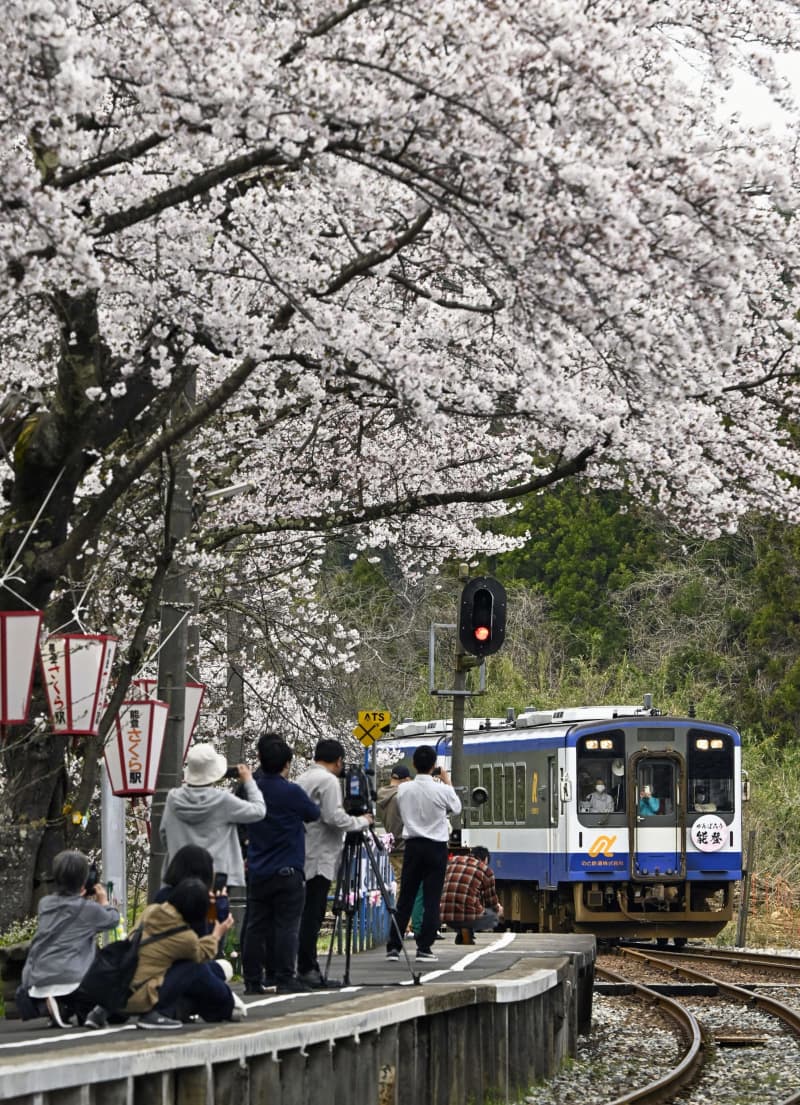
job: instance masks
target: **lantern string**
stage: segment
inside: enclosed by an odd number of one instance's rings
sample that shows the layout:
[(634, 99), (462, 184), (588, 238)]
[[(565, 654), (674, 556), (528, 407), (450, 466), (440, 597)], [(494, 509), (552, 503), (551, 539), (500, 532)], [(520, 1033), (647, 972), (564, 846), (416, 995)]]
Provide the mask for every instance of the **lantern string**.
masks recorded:
[(191, 612), (187, 610), (164, 639), (150, 655), (144, 659), (134, 678), (139, 678), (146, 667), (154, 660), (169, 641), (174, 633), (180, 628)]
[(12, 578), (17, 582), (25, 582), (21, 577), (12, 575), (15, 566), (55, 490), (58, 483), (65, 471), (65, 467), (62, 466), (54, 481), (27, 530), (13, 557), (0, 580), (0, 587), (4, 587), (22, 601), (26, 602), (32, 609), (36, 609), (27, 600), (18, 595), (8, 586), (7, 581)]
[(78, 627), (81, 633), (88, 635), (88, 631), (85, 626), (81, 618), (81, 611), (85, 609), (85, 599), (97, 573), (99, 565), (96, 565), (79, 599), (73, 606), (70, 619), (62, 625), (52, 631), (53, 634), (57, 634), (74, 622)]
[(33, 605), (27, 598), (19, 593), (6, 582), (8, 578), (14, 579), (15, 582), (25, 583), (21, 577), (13, 576), (9, 577), (4, 575), (0, 581), (0, 586), (1, 586), (21, 602), (28, 606), (30, 609), (38, 612), (38, 608)]

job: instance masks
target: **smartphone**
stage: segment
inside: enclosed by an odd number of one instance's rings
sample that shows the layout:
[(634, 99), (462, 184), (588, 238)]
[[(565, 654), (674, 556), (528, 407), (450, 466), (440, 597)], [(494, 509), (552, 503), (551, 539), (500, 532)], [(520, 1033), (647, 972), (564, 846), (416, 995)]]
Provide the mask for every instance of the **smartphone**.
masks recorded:
[(227, 768), (224, 778), (232, 780), (235, 779), (239, 779), (240, 775), (238, 766), (234, 765)]
[(99, 875), (97, 865), (92, 863), (89, 868), (88, 874), (84, 886), (85, 896), (94, 896), (96, 885), (99, 879)]
[(227, 885), (227, 881), (228, 877), (226, 872), (219, 872), (215, 874), (213, 888), (215, 895), (222, 893)]
[(228, 895), (220, 894), (216, 898), (216, 919), (218, 922), (222, 922), (226, 920), (230, 913), (230, 908)]

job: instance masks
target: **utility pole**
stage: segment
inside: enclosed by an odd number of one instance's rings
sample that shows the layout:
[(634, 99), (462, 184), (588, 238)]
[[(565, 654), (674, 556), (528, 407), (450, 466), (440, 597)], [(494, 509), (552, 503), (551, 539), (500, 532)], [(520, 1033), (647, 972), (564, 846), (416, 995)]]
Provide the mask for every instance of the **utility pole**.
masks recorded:
[[(160, 840), (160, 829), (167, 791), (181, 783), (184, 738), (185, 696), (189, 620), (194, 608), (180, 556), (180, 549), (192, 526), (193, 479), (186, 458), (186, 450), (183, 446), (173, 458), (173, 486), (167, 527), (169, 546), (172, 557), (163, 587), (158, 674), (158, 698), (169, 703), (168, 721), (157, 780), (157, 789), (152, 801), (148, 897), (151, 901), (161, 884), (166, 851)], [(195, 381), (193, 375), (184, 392), (185, 401), (191, 406), (195, 398)]]

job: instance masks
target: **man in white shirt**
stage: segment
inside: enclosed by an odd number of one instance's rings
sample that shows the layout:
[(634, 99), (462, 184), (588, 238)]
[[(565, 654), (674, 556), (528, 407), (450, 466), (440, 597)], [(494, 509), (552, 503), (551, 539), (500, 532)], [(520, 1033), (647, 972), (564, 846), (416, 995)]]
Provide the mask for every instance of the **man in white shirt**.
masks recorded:
[(401, 948), (399, 933), (404, 933), (410, 919), (419, 886), (423, 888), (424, 911), (422, 925), (417, 935), (417, 961), (436, 961), (438, 957), (431, 950), (439, 924), (439, 904), (447, 866), (449, 829), (448, 814), (458, 814), (461, 810), (461, 803), (444, 768), (433, 776), (437, 755), (435, 749), (428, 745), (421, 745), (414, 751), (413, 762), (417, 775), (411, 783), (399, 788), (396, 801), (403, 821), (405, 843), (402, 884), (396, 912), (397, 926), (392, 928), (387, 946), (387, 959), (399, 960)]
[(336, 739), (321, 739), (316, 745), (313, 765), (297, 779), (297, 783), (320, 808), (320, 820), (306, 824), (305, 853), (305, 901), (299, 929), (297, 972), (302, 983), (313, 988), (323, 988), (330, 984), (322, 977), (317, 954), (317, 941), (326, 910), (330, 884), (336, 876), (346, 832), (359, 832), (373, 824), (373, 815), (350, 816), (344, 809), (339, 778), (344, 766), (344, 748)]

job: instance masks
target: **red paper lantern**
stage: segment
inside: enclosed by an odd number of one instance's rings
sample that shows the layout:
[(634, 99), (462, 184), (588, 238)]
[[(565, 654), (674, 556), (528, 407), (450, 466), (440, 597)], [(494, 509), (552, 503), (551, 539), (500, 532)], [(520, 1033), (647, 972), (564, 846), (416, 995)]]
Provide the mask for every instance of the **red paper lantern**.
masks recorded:
[[(190, 681), (185, 684), (185, 698), (183, 744), (183, 761), (185, 761), (197, 723), (201, 706), (205, 691), (205, 684)], [(144, 701), (150, 699), (157, 694), (157, 679), (151, 678), (140, 678), (132, 680), (132, 686), (136, 689), (130, 693), (132, 698), (141, 696)]]
[(123, 702), (115, 719), (114, 736), (104, 747), (104, 756), (112, 791), (116, 796), (131, 797), (154, 794), (169, 712), (169, 705), (165, 702), (154, 700), (136, 700)]
[(116, 648), (117, 638), (109, 635), (55, 634), (47, 638), (41, 650), (43, 679), (48, 699), (54, 732), (78, 735), (97, 735), (101, 715), (106, 703), (106, 692)]
[(0, 724), (22, 724), (28, 719), (35, 661), (43, 613), (38, 611), (0, 611)]

